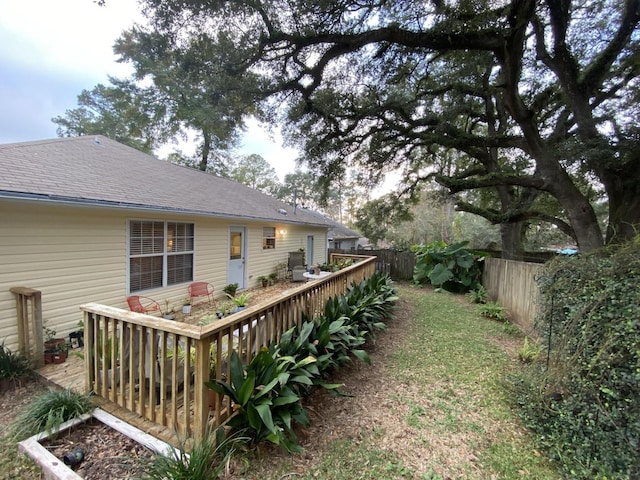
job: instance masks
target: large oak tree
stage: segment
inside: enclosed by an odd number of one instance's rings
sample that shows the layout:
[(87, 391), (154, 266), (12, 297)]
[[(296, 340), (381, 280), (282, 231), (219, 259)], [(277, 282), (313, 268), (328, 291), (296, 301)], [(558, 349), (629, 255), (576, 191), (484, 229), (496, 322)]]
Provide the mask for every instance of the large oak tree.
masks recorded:
[[(224, 71), (239, 78), (261, 78), (256, 84), (274, 113), (287, 112), (289, 138), (303, 146), (308, 165), (330, 176), (340, 175), (351, 165), (369, 168), (372, 183), (390, 170), (402, 170), (408, 192), (431, 177), (455, 193), (471, 189), (493, 191), (495, 207), (458, 201), (459, 207), (488, 217), (510, 227), (533, 219), (553, 222), (575, 238), (582, 250), (601, 247), (605, 239), (592, 205), (600, 189), (609, 205), (607, 241), (631, 237), (640, 223), (640, 171), (638, 159), (638, 28), (640, 0), (611, 0), (413, 1), (343, 0), (310, 1), (254, 0), (218, 1), (144, 0), (153, 33), (172, 49), (181, 50), (198, 39), (207, 45), (207, 55), (197, 57), (199, 62), (225, 65)], [(540, 197), (555, 201), (555, 209), (539, 209)], [(444, 164), (453, 152), (456, 162)]]

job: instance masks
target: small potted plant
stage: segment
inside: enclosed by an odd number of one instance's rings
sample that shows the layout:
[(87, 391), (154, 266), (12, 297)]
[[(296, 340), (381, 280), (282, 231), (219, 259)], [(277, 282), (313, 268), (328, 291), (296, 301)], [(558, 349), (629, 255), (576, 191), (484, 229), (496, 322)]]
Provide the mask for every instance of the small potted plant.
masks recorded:
[(268, 276), (260, 275), (257, 280), (261, 284), (263, 288), (266, 288), (269, 284), (269, 278)]
[(57, 331), (55, 329), (47, 327), (46, 324), (43, 324), (44, 339), (44, 343), (45, 351), (48, 350), (52, 351), (55, 350), (57, 345), (65, 342), (65, 338), (56, 338)]
[(185, 298), (183, 301), (183, 305), (182, 310), (183, 314), (187, 315), (191, 315), (192, 306), (191, 303), (191, 299), (189, 298)]
[(230, 297), (232, 302), (235, 306), (235, 310), (236, 312), (242, 310), (247, 306), (250, 296), (248, 293), (244, 293), (240, 295), (235, 297)]
[(72, 349), (80, 348), (84, 346), (84, 324), (81, 319), (78, 323), (78, 330), (74, 331), (69, 334), (69, 342)]
[(270, 273), (268, 277), (269, 277), (269, 281), (272, 285), (276, 283), (276, 281), (278, 274), (275, 270), (274, 272)]
[(224, 293), (229, 297), (234, 297), (238, 288), (238, 283), (232, 283), (227, 285), (223, 288)]
[(45, 364), (60, 364), (65, 362), (67, 358), (68, 354), (68, 344), (63, 340), (63, 341), (45, 349), (44, 358)]

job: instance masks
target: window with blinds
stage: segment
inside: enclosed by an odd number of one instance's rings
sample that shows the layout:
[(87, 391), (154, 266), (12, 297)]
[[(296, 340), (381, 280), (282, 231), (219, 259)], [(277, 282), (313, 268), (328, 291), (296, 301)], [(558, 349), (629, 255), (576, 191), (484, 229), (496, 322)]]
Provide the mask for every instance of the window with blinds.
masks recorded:
[(263, 249), (274, 249), (276, 244), (276, 231), (275, 227), (263, 227)]
[(129, 292), (135, 292), (177, 284), (193, 280), (194, 238), (194, 224), (186, 223), (150, 221), (136, 221), (129, 222)]

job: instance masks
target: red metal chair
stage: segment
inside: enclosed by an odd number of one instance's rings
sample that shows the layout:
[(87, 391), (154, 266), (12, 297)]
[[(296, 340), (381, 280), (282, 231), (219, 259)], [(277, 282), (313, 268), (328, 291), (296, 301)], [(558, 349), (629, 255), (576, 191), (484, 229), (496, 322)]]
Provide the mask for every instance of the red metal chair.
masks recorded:
[(162, 313), (160, 306), (158, 302), (150, 298), (141, 296), (134, 295), (127, 297), (127, 302), (131, 311), (139, 313), (150, 314), (148, 313), (155, 312)]
[(214, 292), (214, 288), (212, 284), (205, 282), (194, 282), (189, 285), (188, 290), (188, 294), (191, 300), (192, 306), (194, 303), (194, 299), (200, 297), (207, 297), (208, 306), (212, 306), (214, 301), (213, 292)]

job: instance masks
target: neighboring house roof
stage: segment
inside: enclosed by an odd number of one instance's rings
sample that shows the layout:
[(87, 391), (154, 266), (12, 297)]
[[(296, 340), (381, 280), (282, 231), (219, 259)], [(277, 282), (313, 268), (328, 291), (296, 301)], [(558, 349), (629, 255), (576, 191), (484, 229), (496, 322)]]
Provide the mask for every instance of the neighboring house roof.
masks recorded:
[(228, 218), (238, 218), (286, 223), (300, 223), (317, 226), (327, 226), (324, 222), (303, 210), (294, 208), (284, 202), (234, 181), (164, 161), (102, 136), (85, 136), (0, 145), (0, 198), (92, 205), (102, 207), (135, 209), (201, 215)]
[(362, 235), (350, 229), (344, 225), (337, 222), (319, 212), (305, 209), (297, 209), (302, 210), (314, 216), (319, 220), (323, 221), (329, 228), (328, 233), (328, 240), (334, 240), (360, 239)]

